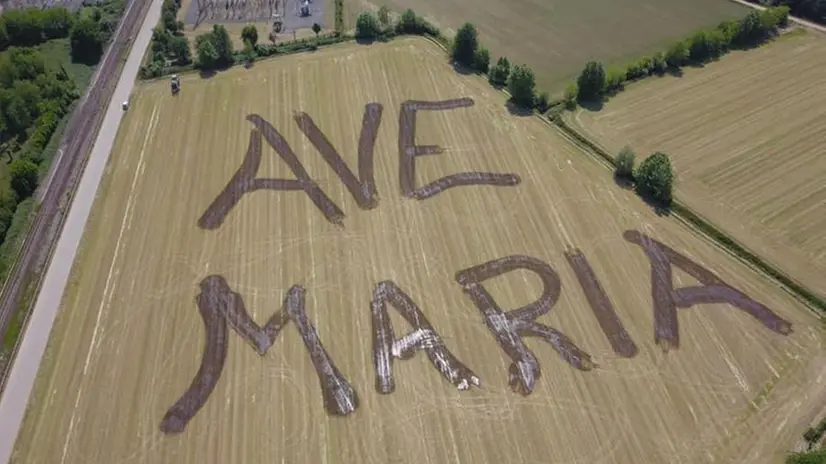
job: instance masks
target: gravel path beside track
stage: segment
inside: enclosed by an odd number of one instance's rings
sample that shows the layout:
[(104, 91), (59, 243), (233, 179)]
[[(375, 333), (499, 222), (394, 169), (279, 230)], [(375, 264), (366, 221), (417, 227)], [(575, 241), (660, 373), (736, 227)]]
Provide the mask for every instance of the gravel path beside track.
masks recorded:
[[(65, 137), (68, 143), (54, 172), (39, 213), (20, 259), (15, 280), (10, 280), (0, 306), (0, 316), (7, 321), (15, 306), (7, 302), (18, 300), (25, 283), (23, 277), (27, 275), (42, 253), (52, 249), (48, 244), (48, 233), (60, 218), (61, 202), (72, 186), (76, 167), (82, 167), (90, 145), (94, 145), (48, 269), (22, 341), (7, 379), (0, 406), (0, 462), (6, 463), (10, 458), (28, 400), (75, 256), (86, 221), (88, 217), (122, 117), (121, 102), (129, 98), (144, 53), (150, 41), (152, 29), (159, 19), (161, 2), (156, 0), (150, 5), (144, 0), (135, 0), (128, 6), (111, 47), (105, 56), (89, 92), (75, 114)], [(101, 109), (117, 75), (118, 66), (122, 55), (138, 32), (105, 114)]]

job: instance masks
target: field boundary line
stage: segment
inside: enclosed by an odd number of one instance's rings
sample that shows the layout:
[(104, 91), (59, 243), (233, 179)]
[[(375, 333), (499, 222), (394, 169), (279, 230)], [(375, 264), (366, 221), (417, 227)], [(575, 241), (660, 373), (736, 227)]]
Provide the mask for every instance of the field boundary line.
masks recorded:
[[(672, 203), (670, 214), (697, 234), (726, 252), (751, 269), (777, 284), (785, 291), (821, 316), (826, 312), (826, 302), (821, 296), (790, 276), (770, 261), (764, 258), (747, 247), (716, 226), (713, 222), (675, 198)], [(539, 116), (541, 120), (550, 126), (555, 128), (578, 146), (598, 160), (604, 166), (609, 169), (614, 169), (613, 159), (601, 145), (568, 123), (563, 115), (557, 121), (551, 122)]]

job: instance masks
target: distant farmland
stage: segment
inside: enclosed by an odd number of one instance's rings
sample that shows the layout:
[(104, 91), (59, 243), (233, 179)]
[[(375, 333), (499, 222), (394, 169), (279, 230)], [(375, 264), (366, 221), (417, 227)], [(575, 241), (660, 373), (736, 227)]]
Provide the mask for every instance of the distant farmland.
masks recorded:
[(349, 24), (354, 27), (357, 14), (373, 4), (377, 7), (385, 4), (398, 13), (409, 7), (440, 26), (444, 32), (452, 32), (465, 22), (474, 23), (479, 31), (481, 42), (490, 49), (494, 58), (505, 54), (512, 62), (528, 64), (537, 73), (538, 87), (553, 93), (563, 91), (568, 82), (576, 77), (586, 62), (592, 59), (608, 64), (622, 64), (643, 54), (660, 51), (672, 40), (679, 39), (696, 29), (714, 25), (726, 19), (743, 16), (748, 9), (726, 0), (575, 0), (548, 0), (541, 2), (534, 0), (485, 0), (474, 2), (462, 0), (359, 0), (344, 2), (349, 9)]
[[(826, 403), (826, 389), (813, 379), (826, 366), (819, 318), (778, 288), (669, 217), (659, 217), (631, 193), (618, 187), (600, 165), (536, 118), (510, 114), (503, 95), (478, 78), (454, 73), (441, 49), (421, 38), (367, 46), (347, 44), (234, 68), (207, 79), (184, 73), (181, 92), (173, 97), (165, 80), (142, 83), (133, 94), (42, 365), (12, 463), (336, 463), (427, 463), (774, 464), (795, 443), (817, 409)], [(739, 310), (726, 296), (703, 300), (711, 274), (742, 293)], [(683, 308), (654, 298), (666, 272)], [(663, 252), (677, 263), (663, 269)], [(451, 184), (459, 178), (488, 185)]]
[(820, 294), (826, 295), (826, 179), (826, 42), (819, 36), (786, 37), (759, 50), (735, 53), (701, 69), (688, 69), (682, 78), (650, 79), (633, 86), (613, 99), (599, 112), (582, 111), (575, 116), (577, 123), (614, 153), (626, 143), (640, 154), (658, 150), (671, 153), (678, 177), (677, 195), (744, 244), (770, 260), (787, 273)]

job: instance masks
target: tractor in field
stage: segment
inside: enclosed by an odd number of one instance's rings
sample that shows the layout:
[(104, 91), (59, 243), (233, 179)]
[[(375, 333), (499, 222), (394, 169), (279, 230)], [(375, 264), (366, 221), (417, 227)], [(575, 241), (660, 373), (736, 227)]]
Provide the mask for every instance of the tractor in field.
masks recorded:
[(180, 82), (179, 78), (177, 74), (171, 76), (171, 91), (173, 95), (177, 94), (180, 90)]

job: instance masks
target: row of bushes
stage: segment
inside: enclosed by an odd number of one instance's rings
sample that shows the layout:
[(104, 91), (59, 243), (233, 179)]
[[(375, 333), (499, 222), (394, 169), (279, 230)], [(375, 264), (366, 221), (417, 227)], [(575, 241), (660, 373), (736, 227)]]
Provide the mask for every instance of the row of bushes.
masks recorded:
[(570, 106), (575, 99), (581, 102), (600, 101), (606, 96), (621, 90), (626, 82), (640, 79), (653, 75), (662, 75), (670, 69), (675, 71), (688, 64), (701, 64), (717, 58), (732, 48), (742, 48), (758, 45), (773, 37), (779, 29), (788, 25), (789, 7), (775, 7), (760, 11), (753, 10), (740, 20), (725, 21), (713, 29), (697, 31), (688, 38), (678, 41), (671, 45), (666, 52), (642, 58), (629, 64), (625, 69), (613, 69), (606, 72), (599, 62), (588, 62), (575, 84), (566, 91), (565, 100)]
[(410, 9), (405, 10), (394, 25), (388, 7), (381, 7), (377, 13), (369, 12), (363, 12), (356, 18), (355, 39), (367, 40), (380, 39), (389, 39), (398, 35), (418, 35), (429, 36), (445, 43), (446, 39), (442, 34), (440, 30)]

